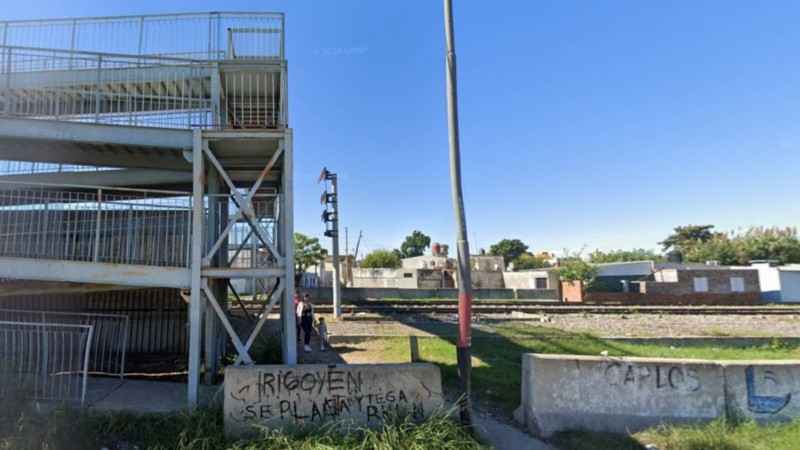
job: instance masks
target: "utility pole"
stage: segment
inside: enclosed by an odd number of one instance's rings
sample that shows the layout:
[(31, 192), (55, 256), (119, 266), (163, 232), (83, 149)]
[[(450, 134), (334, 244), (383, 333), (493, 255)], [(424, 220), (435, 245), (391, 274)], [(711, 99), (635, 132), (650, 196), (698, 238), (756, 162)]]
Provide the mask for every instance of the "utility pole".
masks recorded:
[(348, 286), (350, 281), (350, 275), (349, 252), (348, 229), (349, 228), (345, 227), (345, 251), (346, 255), (345, 262), (345, 286)]
[(457, 233), (458, 288), (459, 292), (458, 311), (457, 365), (460, 378), (460, 396), (459, 400), (461, 425), (471, 431), (472, 424), (471, 397), (471, 326), (472, 290), (469, 247), (462, 190), (457, 99), (457, 75), (452, 10), (452, 0), (444, 0), (446, 43), (447, 102), (451, 181), (451, 188)]
[[(326, 230), (324, 235), (332, 238), (332, 254), (333, 276), (332, 278), (333, 316), (337, 319), (341, 317), (341, 292), (340, 279), (339, 256), (339, 219), (337, 174), (333, 173), (324, 168), (318, 179), (318, 183), (324, 181), (331, 181), (331, 193), (323, 192), (321, 199), (326, 205), (326, 209), (322, 212), (322, 219), (326, 224)], [(327, 229), (327, 223), (331, 224), (330, 229)], [(328, 211), (328, 205), (332, 207)]]

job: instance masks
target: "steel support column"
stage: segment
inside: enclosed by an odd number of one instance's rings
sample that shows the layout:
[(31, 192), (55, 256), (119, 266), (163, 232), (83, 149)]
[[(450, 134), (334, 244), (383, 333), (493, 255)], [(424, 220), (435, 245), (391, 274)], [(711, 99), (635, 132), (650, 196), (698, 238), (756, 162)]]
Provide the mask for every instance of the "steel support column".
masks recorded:
[(293, 296), (295, 288), (294, 266), (295, 268), (294, 245), (293, 204), (293, 136), (291, 128), (285, 131), (282, 178), (283, 192), (283, 202), (280, 214), (281, 236), (278, 237), (282, 244), (280, 248), (284, 256), (284, 262), (285, 271), (283, 297), (281, 308), (282, 334), (283, 340), (282, 344), (284, 364), (297, 365), (296, 325), (296, 317), (294, 309)]
[(193, 176), (192, 205), (191, 263), (191, 293), (189, 309), (189, 353), (188, 376), (188, 392), (187, 397), (189, 409), (198, 406), (201, 359), (201, 329), (202, 315), (201, 270), (203, 251), (202, 244), (203, 240), (204, 188), (203, 152), (202, 131), (196, 128), (193, 135), (193, 150), (192, 154)]
[[(219, 369), (219, 360), (218, 347), (216, 343), (219, 332), (219, 321), (212, 306), (206, 301), (204, 314), (205, 328), (204, 334), (205, 370), (203, 383), (210, 386), (216, 382)], [(212, 168), (206, 175), (206, 192), (208, 196), (208, 219), (206, 229), (206, 247), (218, 239), (219, 235), (219, 224), (220, 220), (219, 201), (220, 186), (219, 177)], [(219, 295), (218, 280), (208, 280), (209, 287), (214, 291), (215, 295)], [(211, 257), (211, 267), (218, 267), (221, 259), (217, 253)], [(208, 251), (207, 247), (204, 251)]]

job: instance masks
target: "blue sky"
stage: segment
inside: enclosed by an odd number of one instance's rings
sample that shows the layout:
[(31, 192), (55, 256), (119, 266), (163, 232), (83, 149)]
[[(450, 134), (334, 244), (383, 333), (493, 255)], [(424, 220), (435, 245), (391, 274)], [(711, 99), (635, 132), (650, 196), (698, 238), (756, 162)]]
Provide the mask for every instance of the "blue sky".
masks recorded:
[[(523, 0), (489, 3), (455, 1), (464, 192), (471, 248), (486, 247), (503, 238), (520, 238), (535, 251), (653, 247), (677, 225), (711, 223), (722, 231), (753, 225), (796, 225), (800, 210), (797, 183), (800, 153), (800, 1), (603, 1)], [(360, 251), (398, 247), (406, 235), (418, 228), (439, 242), (454, 244), (455, 230), (449, 186), (442, 3), (435, 0), (392, 2), (368, 0), (223, 2), (217, 1), (26, 0), (0, 3), (0, 19), (11, 19), (235, 10), (286, 11), (291, 124), (295, 131), (295, 230), (322, 238), (317, 174), (324, 165), (340, 174), (341, 225), (349, 227), (351, 249), (359, 229), (366, 236)]]

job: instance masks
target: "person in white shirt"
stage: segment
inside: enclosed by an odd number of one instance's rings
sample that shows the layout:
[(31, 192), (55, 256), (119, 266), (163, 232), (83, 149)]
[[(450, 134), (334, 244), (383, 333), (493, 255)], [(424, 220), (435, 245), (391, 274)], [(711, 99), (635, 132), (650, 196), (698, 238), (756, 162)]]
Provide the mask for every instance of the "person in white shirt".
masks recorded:
[(296, 311), (297, 315), (300, 319), (300, 324), (304, 334), (304, 352), (311, 352), (310, 340), (314, 322), (314, 318), (313, 305), (311, 304), (309, 295), (307, 293), (302, 296), (302, 301), (298, 306)]

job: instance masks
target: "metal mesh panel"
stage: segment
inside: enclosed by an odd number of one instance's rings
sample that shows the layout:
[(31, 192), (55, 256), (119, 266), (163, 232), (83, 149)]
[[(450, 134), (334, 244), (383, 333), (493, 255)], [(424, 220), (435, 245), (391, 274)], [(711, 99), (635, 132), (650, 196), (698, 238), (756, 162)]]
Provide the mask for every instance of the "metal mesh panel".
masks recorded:
[(127, 315), (67, 312), (4, 309), (0, 309), (0, 321), (35, 322), (39, 323), (58, 324), (90, 325), (94, 327), (89, 363), (89, 371), (95, 373), (124, 376), (126, 350), (129, 331), (129, 319)]
[(0, 396), (5, 397), (13, 395), (39, 399), (85, 401), (88, 372), (89, 355), (93, 334), (93, 327), (89, 325), (74, 325), (4, 321), (0, 321)]

